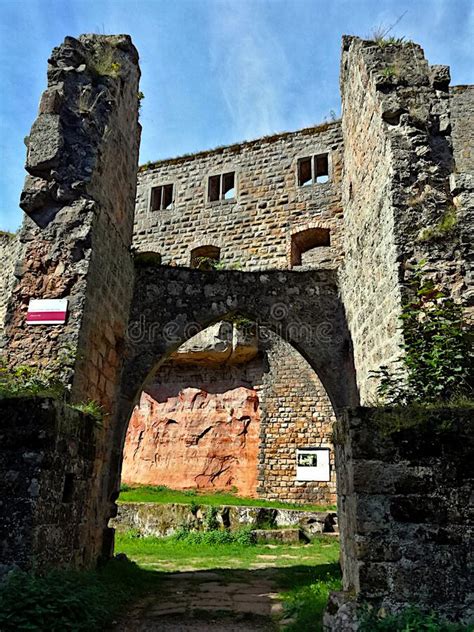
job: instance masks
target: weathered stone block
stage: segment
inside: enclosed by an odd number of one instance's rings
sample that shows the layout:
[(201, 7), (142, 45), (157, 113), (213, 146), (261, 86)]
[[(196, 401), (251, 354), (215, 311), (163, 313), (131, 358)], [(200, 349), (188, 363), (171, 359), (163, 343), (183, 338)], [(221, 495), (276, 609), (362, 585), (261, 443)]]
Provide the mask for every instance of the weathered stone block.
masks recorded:
[(34, 123), (31, 129), (28, 141), (28, 148), (26, 164), (26, 168), (31, 175), (41, 175), (47, 170), (57, 167), (59, 158), (64, 144), (62, 124), (59, 114), (41, 114)]

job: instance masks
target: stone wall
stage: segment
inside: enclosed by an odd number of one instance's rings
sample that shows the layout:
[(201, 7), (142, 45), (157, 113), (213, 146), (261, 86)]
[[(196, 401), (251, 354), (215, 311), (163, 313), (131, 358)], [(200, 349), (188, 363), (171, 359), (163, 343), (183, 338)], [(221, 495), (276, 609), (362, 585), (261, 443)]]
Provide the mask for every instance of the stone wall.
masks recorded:
[[(290, 502), (303, 502), (327, 504), (335, 503), (336, 496), (336, 475), (332, 442), (332, 427), (335, 420), (334, 412), (326, 392), (315, 372), (301, 355), (287, 343), (270, 332), (266, 332), (269, 340), (265, 346), (268, 370), (264, 376), (262, 388), (262, 414), (258, 495), (263, 498), (284, 500)], [(296, 449), (301, 448), (314, 448), (325, 447), (330, 449), (330, 482), (298, 481), (296, 474)]]
[[(340, 202), (341, 172), (341, 134), (339, 121), (317, 127), (275, 136), (143, 166), (139, 171), (135, 226), (134, 247), (139, 251), (160, 253), (162, 264), (185, 266), (191, 265), (191, 252), (196, 248), (208, 245), (218, 247), (221, 265), (251, 270), (274, 268), (325, 269), (338, 267), (342, 259), (342, 214)], [(335, 480), (328, 484), (296, 483), (296, 448), (330, 443), (328, 437), (333, 420), (331, 406), (322, 386), (312, 370), (295, 350), (275, 337), (273, 354), (265, 356), (268, 367), (263, 384), (253, 383), (259, 391), (260, 407), (265, 420), (261, 430), (260, 446), (259, 495), (287, 500), (334, 502)], [(298, 159), (324, 153), (328, 154), (329, 182), (302, 186), (298, 183)], [(208, 202), (208, 179), (210, 175), (235, 172), (236, 190), (234, 199)], [(173, 199), (169, 209), (151, 210), (153, 187), (173, 184)], [(302, 254), (295, 258), (295, 236), (316, 229), (329, 229), (329, 245), (323, 240), (318, 246), (307, 249), (311, 244), (308, 233), (297, 242)], [(292, 384), (284, 384), (289, 375)], [(262, 482), (268, 476), (269, 482)]]
[(465, 306), (465, 313), (470, 322), (474, 323), (474, 283), (472, 263), (473, 259), (474, 227), (474, 86), (457, 86), (450, 89), (451, 118), (454, 166), (454, 170), (450, 178), (450, 187), (454, 205), (458, 209), (458, 213), (462, 212), (462, 222), (459, 226), (459, 239), (465, 254), (465, 285), (463, 289), (463, 302)]
[(20, 244), (17, 236), (13, 234), (0, 232), (0, 337), (2, 336), (8, 300), (15, 281), (14, 272), (15, 265), (20, 255)]
[[(369, 402), (375, 393), (376, 381), (369, 379), (370, 371), (397, 361), (401, 339), (399, 318), (403, 297), (407, 295), (416, 264), (424, 259), (423, 275), (457, 300), (464, 300), (468, 288), (467, 269), (469, 242), (461, 236), (467, 223), (467, 208), (453, 197), (449, 177), (453, 171), (453, 161), (450, 118), (449, 68), (442, 66), (429, 66), (420, 46), (410, 43), (380, 46), (375, 42), (344, 36), (340, 79), (343, 109), (344, 173), (342, 191), (344, 214), (344, 236), (345, 263), (341, 278), (341, 290), (354, 346), (356, 373), (362, 402)], [(454, 212), (456, 225), (450, 230), (437, 232), (444, 219)]]
[[(290, 269), (291, 234), (308, 228), (321, 227), (330, 229), (330, 252), (325, 252), (331, 268), (340, 262), (342, 254), (342, 212), (340, 200), (340, 188), (342, 165), (341, 134), (339, 121), (317, 127), (208, 151), (185, 157), (162, 161), (141, 167), (138, 179), (134, 245), (138, 250), (160, 252), (164, 264), (189, 266), (192, 249), (211, 244), (220, 248), (220, 261), (248, 270), (275, 268)], [(327, 183), (299, 187), (297, 177), (297, 158), (325, 153), (329, 153), (329, 179)], [(208, 176), (227, 172), (236, 172), (236, 199), (213, 202), (207, 202)], [(174, 184), (174, 199), (171, 208), (159, 211), (150, 210), (151, 188), (163, 184)], [(308, 260), (307, 265), (321, 268), (317, 261)]]
[(456, 171), (460, 173), (466, 173), (474, 175), (474, 85), (464, 85), (462, 86), (455, 86), (450, 88), (450, 100), (451, 114), (450, 118), (452, 129), (452, 133), (453, 151)]
[[(192, 530), (201, 531), (206, 530), (206, 518), (209, 514), (209, 506), (199, 504), (199, 497), (195, 497), (193, 504), (173, 503), (142, 503), (120, 502), (118, 506), (118, 514), (111, 522), (111, 526), (122, 532), (133, 530), (141, 536), (164, 537), (172, 535), (185, 525)], [(337, 533), (337, 515), (333, 512), (323, 512), (299, 509), (274, 508), (253, 506), (215, 505), (216, 513), (215, 518), (220, 528), (235, 530), (248, 526), (254, 529), (273, 529), (300, 528), (308, 539), (322, 533)]]
[[(436, 611), (449, 618), (473, 622), (471, 561), (474, 526), (469, 507), (473, 484), (472, 454), (474, 447), (474, 435), (471, 411), (458, 409), (430, 410), (426, 421), (416, 422), (421, 413), (408, 409), (397, 412), (402, 430), (388, 434), (395, 422), (389, 410), (357, 409), (337, 422), (335, 439), (338, 467), (338, 513), (340, 527), (344, 590), (355, 595), (359, 602), (364, 601), (393, 610), (412, 604)], [(337, 627), (330, 628), (339, 631), (347, 628)]]
[(14, 566), (39, 571), (54, 567), (89, 567), (95, 564), (97, 552), (91, 544), (96, 537), (96, 519), (90, 497), (92, 490), (91, 480), (95, 466), (97, 429), (94, 420), (53, 400), (34, 398), (0, 399), (0, 415), (3, 421), (0, 427), (0, 576)]
[[(140, 128), (138, 122), (138, 54), (129, 36), (82, 35), (79, 39), (67, 37), (62, 45), (54, 49), (48, 64), (48, 86), (41, 98), (38, 115), (27, 140), (27, 176), (20, 203), (27, 216), (19, 235), (23, 255), (16, 269), (16, 287), (9, 299), (5, 324), (4, 344), (10, 365), (52, 365), (57, 360), (63, 363), (62, 371), (67, 396), (74, 402), (95, 400), (104, 408), (104, 421), (90, 445), (96, 452), (92, 470), (89, 474), (89, 493), (83, 498), (88, 534), (84, 555), (90, 561), (111, 550), (112, 539), (106, 523), (114, 511), (118, 475), (112, 463), (112, 435), (115, 429), (124, 344), (134, 280), (134, 269), (131, 248)], [(65, 325), (31, 325), (26, 322), (28, 303), (32, 299), (69, 299), (69, 313)], [(67, 462), (57, 455), (58, 477), (63, 477)], [(42, 488), (41, 495), (50, 498), (48, 486)], [(68, 524), (53, 523), (67, 532)], [(58, 504), (50, 510), (59, 512), (62, 506)], [(70, 515), (72, 521), (80, 519)]]

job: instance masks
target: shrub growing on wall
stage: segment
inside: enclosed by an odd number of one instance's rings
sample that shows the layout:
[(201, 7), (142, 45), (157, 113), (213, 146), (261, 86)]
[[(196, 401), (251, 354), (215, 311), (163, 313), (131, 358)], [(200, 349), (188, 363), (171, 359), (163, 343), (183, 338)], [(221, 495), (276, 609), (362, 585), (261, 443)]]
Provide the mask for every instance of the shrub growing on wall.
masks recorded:
[(472, 397), (472, 334), (463, 317), (462, 307), (449, 297), (431, 281), (423, 281), (422, 274), (423, 261), (417, 267), (411, 284), (412, 296), (404, 305), (401, 316), (404, 341), (402, 345), (402, 355), (397, 368), (393, 369), (385, 366), (373, 374), (380, 379), (378, 394), (386, 404), (409, 404), (414, 402), (441, 403), (452, 402), (459, 399)]

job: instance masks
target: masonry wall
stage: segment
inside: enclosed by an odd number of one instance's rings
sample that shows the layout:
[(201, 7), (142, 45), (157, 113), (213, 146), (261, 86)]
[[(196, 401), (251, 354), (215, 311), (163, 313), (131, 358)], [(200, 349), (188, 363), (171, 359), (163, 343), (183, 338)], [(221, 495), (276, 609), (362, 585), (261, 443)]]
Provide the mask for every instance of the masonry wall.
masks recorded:
[(449, 93), (451, 113), (450, 120), (452, 128), (452, 133), (453, 151), (456, 171), (462, 173), (474, 174), (474, 85), (451, 86)]
[[(302, 356), (287, 343), (277, 336), (267, 332), (268, 340), (266, 347), (266, 353), (268, 369), (264, 376), (261, 395), (262, 405), (262, 414), (260, 446), (259, 496), (269, 499), (280, 499), (290, 502), (302, 502), (332, 504), (336, 499), (336, 476), (332, 435), (332, 429), (335, 417), (331, 404), (323, 386), (314, 371)], [(330, 448), (330, 482), (298, 481), (296, 474), (296, 449), (301, 448), (314, 448), (325, 447)]]
[[(143, 166), (140, 170), (138, 180), (134, 245), (138, 250), (160, 252), (164, 264), (186, 266), (190, 264), (190, 253), (193, 248), (205, 245), (215, 245), (221, 249), (221, 260), (226, 264), (233, 264), (247, 270), (290, 267), (290, 245), (292, 233), (309, 227), (320, 226), (331, 229), (330, 267), (336, 267), (342, 257), (342, 212), (340, 194), (342, 162), (341, 134), (339, 121), (317, 127), (231, 146)], [(297, 186), (297, 158), (325, 152), (329, 154), (329, 182), (307, 186)], [(208, 176), (235, 170), (237, 183), (236, 199), (217, 202), (207, 202)], [(151, 188), (159, 184), (174, 184), (174, 201), (171, 209), (159, 211), (150, 211)]]
[(450, 88), (450, 96), (452, 136), (454, 165), (454, 170), (450, 177), (450, 189), (453, 196), (453, 203), (462, 221), (459, 225), (459, 240), (463, 251), (464, 265), (464, 281), (461, 287), (465, 315), (467, 320), (474, 323), (474, 283), (472, 262), (474, 258), (474, 120), (474, 86), (457, 86)]
[(96, 518), (90, 498), (93, 489), (92, 478), (95, 465), (97, 430), (94, 420), (52, 399), (16, 398), (0, 400), (1, 419), (9, 421), (0, 425), (0, 542), (0, 577), (12, 568), (33, 569), (38, 572), (56, 567), (80, 568), (93, 566), (96, 561), (96, 552), (91, 544), (96, 537)]
[[(458, 409), (430, 410), (425, 419), (420, 421), (420, 411), (397, 410), (399, 431), (389, 431), (394, 428), (393, 412), (389, 410), (358, 409), (350, 412), (337, 424), (335, 437), (338, 465), (338, 512), (341, 534), (341, 550), (345, 589), (348, 600), (355, 598), (389, 610), (396, 610), (409, 604), (436, 611), (450, 619), (458, 619), (472, 623), (474, 616), (472, 601), (472, 579), (469, 570), (472, 559), (472, 541), (474, 526), (469, 507), (473, 481), (472, 452), (474, 448), (471, 411)], [(330, 630), (350, 630), (340, 622)]]
[[(224, 266), (236, 266), (244, 270), (303, 268), (337, 268), (342, 261), (342, 213), (340, 195), (342, 166), (341, 133), (339, 121), (314, 128), (274, 136), (142, 167), (139, 174), (135, 225), (134, 246), (138, 251), (154, 251), (160, 253), (163, 265), (190, 266), (192, 249), (212, 244), (220, 249), (220, 259)], [(331, 484), (296, 482), (296, 447), (329, 445), (329, 429), (333, 421), (331, 408), (322, 386), (311, 369), (291, 347), (274, 339), (275, 348), (265, 356), (268, 367), (263, 380), (252, 384), (258, 391), (263, 420), (260, 432), (259, 479), (258, 492), (260, 497), (291, 501), (334, 502), (335, 485), (334, 474)], [(298, 159), (328, 152), (329, 182), (302, 186), (298, 185)], [(297, 267), (292, 259), (292, 235), (309, 228), (327, 228), (330, 232), (330, 245), (316, 247), (304, 252)], [(235, 200), (207, 202), (209, 175), (235, 171), (236, 185)], [(171, 209), (150, 211), (152, 187), (173, 183), (174, 198)], [(285, 383), (289, 375), (292, 383)]]
[[(23, 250), (17, 269), (16, 291), (9, 298), (5, 327), (5, 348), (12, 364), (46, 364), (58, 359), (66, 348), (71, 359), (64, 379), (71, 382), (72, 396), (75, 400), (95, 399), (111, 412), (120, 369), (118, 351), (124, 340), (133, 285), (133, 263), (130, 252), (138, 154), (139, 134), (136, 96), (139, 77), (138, 54), (127, 36), (81, 36), (80, 39), (69, 38), (52, 52), (48, 68), (48, 87), (41, 97), (38, 116), (29, 134), (26, 166), (28, 173), (19, 203), (27, 215), (19, 235)], [(32, 299), (68, 298), (69, 314), (66, 324), (59, 326), (26, 324), (28, 302)], [(96, 64), (110, 57), (109, 67), (98, 71)]]
[(3, 333), (4, 321), (9, 297), (14, 285), (15, 279), (13, 274), (15, 266), (20, 255), (20, 245), (17, 236), (9, 233), (0, 233), (0, 337)]
[[(111, 551), (112, 539), (106, 523), (115, 510), (114, 503), (119, 474), (111, 458), (124, 344), (134, 280), (134, 270), (131, 249), (140, 128), (138, 122), (138, 54), (129, 36), (84, 35), (77, 39), (69, 37), (53, 51), (48, 63), (48, 86), (41, 98), (38, 115), (27, 140), (26, 179), (19, 204), (27, 215), (19, 235), (23, 255), (16, 268), (16, 288), (9, 298), (5, 323), (4, 349), (11, 366), (23, 364), (54, 367), (65, 385), (65, 397), (75, 402), (97, 401), (104, 410), (103, 422), (95, 436), (93, 469), (89, 472), (89, 493), (83, 498), (88, 532), (85, 555), (90, 562)], [(29, 299), (59, 299), (69, 299), (69, 313), (64, 325), (33, 325), (26, 323)], [(40, 495), (45, 499), (44, 511), (55, 513), (54, 529), (68, 531), (59, 514), (60, 501), (48, 491), (47, 482)], [(68, 462), (57, 455), (58, 477), (63, 475)]]

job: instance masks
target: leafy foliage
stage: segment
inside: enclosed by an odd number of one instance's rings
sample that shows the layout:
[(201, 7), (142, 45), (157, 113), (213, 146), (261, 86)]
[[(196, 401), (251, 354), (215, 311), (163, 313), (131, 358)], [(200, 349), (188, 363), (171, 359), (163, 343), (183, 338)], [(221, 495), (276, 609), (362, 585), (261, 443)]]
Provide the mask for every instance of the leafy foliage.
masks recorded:
[(403, 46), (411, 44), (411, 40), (406, 40), (404, 36), (400, 37), (390, 36), (384, 36), (383, 31), (376, 29), (371, 36), (371, 39), (377, 43), (377, 45), (383, 48), (390, 45)]
[(135, 563), (112, 560), (102, 570), (85, 572), (55, 571), (43, 576), (18, 571), (11, 574), (6, 582), (0, 586), (0, 628), (2, 632), (35, 631), (62, 632), (66, 630), (73, 632), (87, 632), (107, 629), (112, 617), (124, 604), (142, 594), (156, 584), (156, 575), (140, 569)]
[(49, 396), (59, 396), (64, 390), (65, 386), (55, 367), (51, 365), (44, 367), (39, 367), (22, 365), (11, 368), (7, 364), (3, 357), (0, 361), (0, 397), (29, 396), (36, 396), (40, 395)]
[(206, 510), (204, 518), (204, 525), (206, 531), (213, 531), (218, 530), (220, 526), (217, 518), (218, 512), (218, 508), (215, 506), (209, 506)]
[(385, 403), (399, 405), (410, 404), (414, 402), (435, 403), (446, 403), (462, 397), (470, 397), (472, 393), (472, 335), (464, 321), (461, 306), (448, 297), (431, 281), (423, 281), (421, 274), (424, 262), (420, 262), (415, 272), (412, 284), (414, 296), (404, 305), (401, 316), (404, 341), (402, 345), (402, 356), (397, 366), (392, 369), (384, 365), (378, 371), (371, 374), (379, 379), (378, 395)]
[(383, 68), (381, 72), (381, 75), (385, 78), (389, 78), (396, 77), (398, 74), (397, 69), (393, 66), (388, 66), (384, 68)]
[(72, 404), (68, 405), (71, 409), (76, 410), (93, 418), (97, 426), (101, 426), (103, 422), (105, 414), (103, 409), (94, 399), (89, 401)]
[(179, 542), (185, 542), (186, 544), (197, 545), (203, 544), (208, 545), (231, 544), (250, 545), (255, 543), (255, 539), (250, 527), (232, 531), (222, 528), (218, 520), (218, 508), (215, 506), (208, 506), (205, 513), (203, 522), (204, 526), (204, 531), (194, 531), (186, 524), (181, 526), (172, 538)]
[(98, 77), (110, 76), (115, 78), (119, 76), (121, 68), (121, 65), (118, 60), (117, 55), (118, 54), (117, 50), (110, 42), (102, 41), (103, 42), (98, 42), (93, 52), (88, 59), (88, 66), (91, 72)]
[(284, 601), (284, 608), (285, 618), (290, 618), (294, 620), (283, 628), (284, 632), (319, 632), (323, 630), (322, 625), (323, 614), (327, 603), (329, 592), (341, 590), (340, 572), (337, 565), (332, 565), (333, 567), (330, 572), (327, 572), (311, 584), (299, 587), (283, 595)]
[(59, 352), (57, 358), (44, 365), (21, 365), (14, 367), (10, 366), (5, 357), (0, 356), (0, 397), (41, 396), (59, 397), (66, 391), (68, 374), (75, 363), (76, 358), (75, 349), (67, 343)]
[(434, 226), (427, 227), (421, 230), (417, 238), (419, 242), (424, 242), (442, 238), (453, 231), (457, 224), (456, 207), (452, 206), (447, 209), (438, 224)]
[(427, 614), (415, 607), (411, 607), (398, 614), (388, 614), (383, 611), (365, 610), (360, 617), (359, 628), (360, 632), (463, 632), (468, 632), (469, 627), (459, 624), (449, 623), (441, 619), (437, 614), (433, 613)]
[(220, 545), (235, 544), (247, 546), (255, 544), (255, 539), (253, 534), (251, 528), (244, 528), (233, 531), (222, 529), (215, 529), (204, 531), (192, 531), (183, 525), (172, 537), (177, 542), (184, 543), (188, 545)]

